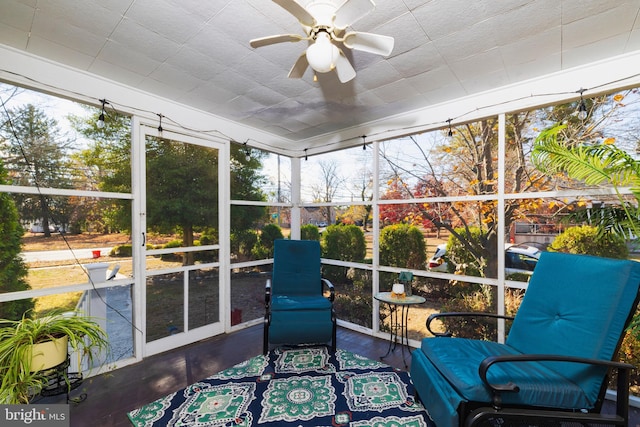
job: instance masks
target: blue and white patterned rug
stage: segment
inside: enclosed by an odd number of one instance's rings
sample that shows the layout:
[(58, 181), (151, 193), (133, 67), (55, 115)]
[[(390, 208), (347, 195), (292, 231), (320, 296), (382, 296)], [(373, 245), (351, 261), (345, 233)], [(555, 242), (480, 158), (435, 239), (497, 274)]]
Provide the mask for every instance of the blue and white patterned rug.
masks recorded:
[(133, 425), (139, 427), (180, 426), (211, 427), (292, 425), (296, 426), (419, 427), (434, 426), (423, 406), (413, 399), (413, 388), (408, 373), (396, 370), (385, 364), (342, 350), (331, 356), (325, 347), (285, 350), (273, 350), (266, 356), (260, 355), (135, 410), (127, 414)]

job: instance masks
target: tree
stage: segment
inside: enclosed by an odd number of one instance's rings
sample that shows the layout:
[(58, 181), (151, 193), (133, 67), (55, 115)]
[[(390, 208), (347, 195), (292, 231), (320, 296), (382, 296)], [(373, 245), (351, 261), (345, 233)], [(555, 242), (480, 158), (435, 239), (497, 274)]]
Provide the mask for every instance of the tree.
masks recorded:
[[(26, 266), (20, 254), (22, 249), (21, 241), (24, 231), (20, 224), (17, 210), (14, 202), (8, 193), (0, 193), (0, 293), (6, 293), (31, 289), (26, 280), (28, 272)], [(22, 318), (23, 314), (35, 307), (32, 298), (0, 303), (0, 318), (15, 320)], [(5, 184), (7, 175), (2, 163), (0, 163), (0, 184)]]
[[(262, 166), (261, 159), (265, 156), (261, 151), (249, 149), (237, 144), (231, 144), (230, 180), (231, 190), (231, 198), (236, 200), (251, 201), (266, 201), (267, 197), (262, 189), (266, 182), (266, 177), (259, 172)], [(237, 232), (251, 228), (255, 228), (260, 221), (265, 220), (268, 214), (267, 208), (262, 206), (243, 206), (231, 205), (231, 232)]]
[[(4, 130), (5, 138), (9, 143), (6, 149), (6, 165), (13, 184), (34, 187), (70, 188), (70, 178), (67, 172), (68, 159), (67, 152), (71, 142), (61, 137), (56, 120), (48, 117), (44, 112), (30, 104), (9, 112), (10, 121), (6, 123)], [(15, 198), (21, 219), (25, 221), (40, 221), (46, 237), (50, 237), (50, 227), (56, 219), (59, 225), (63, 225), (61, 219), (67, 206), (63, 199), (50, 197), (40, 193), (35, 196), (27, 194), (16, 194)]]
[[(338, 167), (338, 163), (334, 160), (328, 161), (320, 161), (319, 166), (321, 170), (321, 179), (320, 184), (316, 185), (312, 188), (314, 200), (318, 202), (331, 203), (338, 190), (344, 181), (344, 179), (339, 176), (337, 171)], [(328, 224), (332, 224), (333, 222), (331, 206), (326, 206), (325, 211), (325, 218)]]
[[(390, 198), (397, 200), (414, 198), (464, 196), (489, 196), (497, 193), (498, 177), (498, 118), (488, 118), (454, 127), (450, 137), (434, 132), (424, 136), (410, 136), (402, 151), (411, 150), (421, 156), (405, 160), (398, 158), (391, 152), (382, 152), (389, 168)], [(381, 220), (394, 217), (389, 211), (396, 210), (396, 220), (412, 223), (420, 223), (427, 228), (432, 226), (445, 229), (458, 240), (474, 259), (475, 265), (483, 265), (481, 275), (485, 277), (497, 277), (498, 225), (497, 200), (491, 200), (421, 203), (388, 205), (381, 209)], [(588, 105), (592, 115), (584, 122), (574, 117), (576, 102), (533, 111), (528, 111), (506, 115), (505, 189), (507, 193), (534, 192), (566, 187), (569, 181), (565, 177), (544, 174), (530, 163), (529, 156), (533, 147), (535, 127), (561, 117), (565, 119), (571, 129), (577, 132), (582, 127), (588, 129), (588, 133), (597, 134), (596, 128), (606, 123), (594, 112), (605, 111), (604, 115), (610, 115), (614, 109), (602, 99), (594, 99)], [(547, 201), (534, 198), (507, 198), (505, 202), (504, 219), (507, 229), (514, 221), (525, 219), (535, 223), (540, 213), (555, 214), (574, 206), (560, 200)], [(480, 227), (479, 239), (468, 239), (470, 227)], [(459, 234), (458, 229), (465, 230), (465, 234)]]
[[(104, 127), (97, 127), (100, 110), (87, 106), (93, 113), (87, 116), (78, 116), (70, 115), (69, 119), (74, 129), (82, 135), (89, 141), (88, 148), (72, 156), (72, 160), (78, 165), (75, 169), (83, 173), (83, 182), (88, 190), (94, 190), (126, 193), (131, 191), (131, 119), (112, 110), (108, 111), (104, 116)], [(87, 199), (82, 201), (81, 209), (78, 209), (75, 220), (71, 226), (79, 232), (87, 229), (91, 229), (106, 233), (131, 230), (131, 207), (129, 201), (110, 199)]]
[[(217, 197), (217, 155), (213, 155), (213, 150), (198, 146), (189, 146), (149, 137), (147, 143), (147, 181), (154, 184), (147, 195), (153, 212), (147, 218), (147, 227), (164, 232), (182, 232), (185, 246), (193, 242), (193, 229), (206, 225), (218, 225), (211, 215), (217, 215), (218, 204), (211, 197)], [(130, 118), (111, 112), (105, 115), (105, 126), (101, 128), (96, 127), (99, 109), (91, 117), (71, 117), (74, 128), (90, 140), (90, 147), (77, 157), (78, 162), (84, 164), (92, 187), (104, 191), (131, 192), (131, 159)], [(261, 188), (266, 179), (259, 172), (262, 155), (260, 151), (248, 149), (238, 144), (231, 144), (230, 174), (231, 197), (240, 200), (263, 201), (267, 199)], [(130, 204), (115, 200), (106, 200), (97, 211), (107, 215), (90, 220), (95, 223), (102, 222), (106, 231), (117, 229), (130, 230)], [(231, 233), (237, 233), (256, 226), (258, 222), (266, 217), (267, 209), (261, 206), (241, 206), (231, 205)], [(176, 210), (180, 204), (192, 204), (195, 199), (199, 205), (188, 209), (182, 215)], [(166, 208), (173, 212), (169, 218), (158, 212)], [(185, 217), (192, 217), (191, 225), (185, 225)], [(205, 186), (204, 188), (195, 188), (195, 182)], [(161, 201), (150, 200), (161, 196)]]
[[(183, 244), (186, 248), (194, 245), (194, 228), (212, 227), (218, 229), (218, 151), (210, 148), (158, 138), (148, 138), (147, 143), (146, 168), (147, 178), (147, 219), (149, 227), (159, 232), (173, 232), (181, 229)], [(193, 261), (193, 252), (186, 252), (183, 259), (184, 265), (191, 265)]]

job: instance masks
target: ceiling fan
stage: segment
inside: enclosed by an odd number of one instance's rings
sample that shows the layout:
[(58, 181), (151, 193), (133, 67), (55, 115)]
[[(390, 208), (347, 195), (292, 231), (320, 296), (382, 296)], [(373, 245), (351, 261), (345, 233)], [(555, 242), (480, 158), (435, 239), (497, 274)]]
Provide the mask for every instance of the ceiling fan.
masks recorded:
[(309, 66), (317, 73), (324, 73), (335, 70), (339, 79), (343, 84), (355, 78), (356, 72), (340, 46), (384, 56), (388, 56), (393, 49), (394, 43), (393, 37), (370, 33), (351, 31), (345, 29), (370, 12), (375, 8), (375, 3), (371, 0), (346, 0), (338, 6), (332, 0), (311, 0), (305, 8), (296, 0), (272, 0), (297, 18), (307, 35), (287, 34), (270, 36), (251, 40), (250, 45), (254, 48), (285, 42), (298, 42), (304, 40), (308, 41), (309, 45), (295, 63), (289, 73), (288, 78), (301, 78)]

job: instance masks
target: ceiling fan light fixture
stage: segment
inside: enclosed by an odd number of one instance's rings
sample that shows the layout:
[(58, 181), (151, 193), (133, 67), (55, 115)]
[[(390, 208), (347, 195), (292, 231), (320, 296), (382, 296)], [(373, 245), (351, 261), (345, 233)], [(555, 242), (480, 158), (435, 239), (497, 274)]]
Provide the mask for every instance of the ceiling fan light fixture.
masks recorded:
[(308, 63), (316, 72), (325, 73), (334, 69), (337, 60), (339, 56), (339, 50), (331, 41), (330, 35), (326, 32), (323, 31), (318, 33), (314, 43), (307, 48), (306, 55)]

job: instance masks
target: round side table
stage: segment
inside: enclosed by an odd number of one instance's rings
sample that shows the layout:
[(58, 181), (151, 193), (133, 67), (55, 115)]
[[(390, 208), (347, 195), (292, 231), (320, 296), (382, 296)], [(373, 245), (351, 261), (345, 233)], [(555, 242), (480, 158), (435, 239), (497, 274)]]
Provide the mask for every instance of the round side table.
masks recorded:
[(402, 353), (402, 356), (405, 368), (408, 366), (406, 362), (405, 353), (405, 346), (409, 352), (408, 343), (408, 333), (407, 328), (409, 308), (413, 305), (419, 305), (426, 301), (424, 297), (413, 295), (402, 298), (392, 297), (392, 292), (381, 292), (374, 295), (375, 299), (388, 305), (390, 310), (390, 326), (389, 347), (385, 355), (379, 357), (383, 359), (396, 349), (399, 340)]

